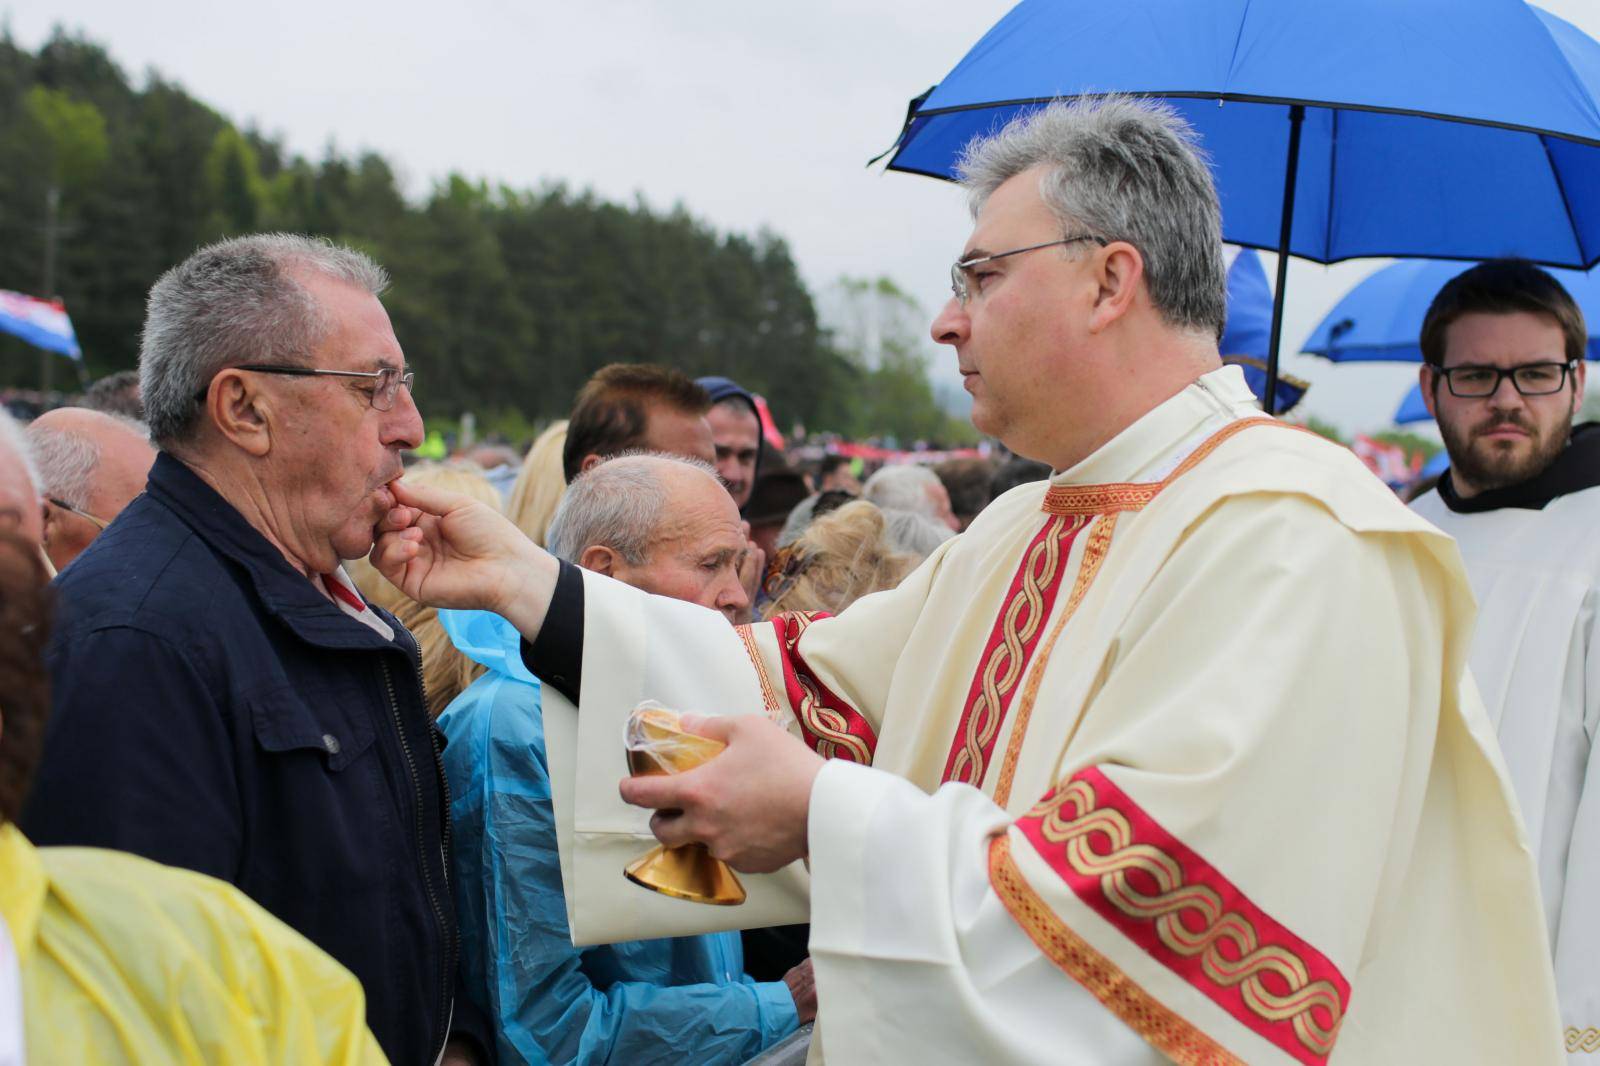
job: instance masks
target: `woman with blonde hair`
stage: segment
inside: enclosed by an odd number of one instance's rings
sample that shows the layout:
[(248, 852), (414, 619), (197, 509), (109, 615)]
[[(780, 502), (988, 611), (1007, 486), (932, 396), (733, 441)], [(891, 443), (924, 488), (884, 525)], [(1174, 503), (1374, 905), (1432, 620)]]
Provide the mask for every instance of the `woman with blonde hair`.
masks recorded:
[[(394, 614), (418, 642), (422, 660), (425, 695), (430, 715), (436, 719), (453, 699), (483, 672), (484, 668), (460, 653), (440, 626), (435, 609), (418, 604), (380, 576), (366, 559), (346, 563), (347, 572), (364, 597)], [(409, 467), (404, 476), (406, 483), (435, 487), (469, 496), (500, 510), (500, 495), (478, 465), (468, 462), (422, 462)]]
[(769, 603), (762, 609), (765, 617), (795, 611), (838, 613), (865, 594), (895, 587), (917, 565), (917, 557), (894, 549), (886, 536), (885, 513), (868, 501), (853, 501), (814, 520), (799, 538), (777, 551), (770, 564), (763, 590)]
[(507, 516), (535, 543), (544, 547), (549, 525), (566, 489), (562, 459), (568, 424), (565, 419), (554, 423), (537, 438), (526, 456), (506, 507)]

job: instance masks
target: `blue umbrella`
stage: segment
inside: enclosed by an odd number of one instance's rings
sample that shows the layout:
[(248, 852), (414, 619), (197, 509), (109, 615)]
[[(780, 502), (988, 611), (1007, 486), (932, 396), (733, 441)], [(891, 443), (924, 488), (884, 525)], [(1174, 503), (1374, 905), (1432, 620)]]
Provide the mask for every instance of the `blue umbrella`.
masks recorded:
[[(1226, 254), (1230, 257), (1227, 274), (1227, 322), (1219, 347), (1224, 361), (1241, 366), (1248, 386), (1264, 404), (1267, 384), (1266, 361), (1270, 346), (1270, 328), (1272, 312), (1272, 294), (1258, 254), (1253, 250), (1230, 246)], [(1286, 413), (1299, 403), (1309, 386), (1306, 382), (1284, 374), (1277, 380), (1274, 409)]]
[(888, 167), (950, 179), (964, 145), (1015, 116), (1057, 98), (1118, 92), (1164, 97), (1197, 129), (1210, 155), (1221, 200), (1227, 241), (1279, 251), (1267, 375), (1276, 380), (1288, 253), (1323, 263), (1364, 256), (1463, 258), (1515, 255), (1558, 266), (1587, 267), (1600, 259), (1600, 47), (1572, 26), (1516, 0), (1117, 0), (1023, 0), (968, 53), (943, 81), (913, 103)]
[[(1447, 281), (1469, 268), (1468, 263), (1410, 259), (1380, 269), (1351, 289), (1318, 324), (1300, 350), (1336, 361), (1423, 361), (1419, 340), (1422, 322), (1434, 297)], [(1587, 358), (1600, 359), (1600, 274), (1551, 268), (1550, 273), (1566, 288), (1581, 308), (1590, 329)]]
[(1394, 423), (1402, 425), (1430, 421), (1434, 418), (1426, 406), (1419, 382), (1412, 386), (1397, 409), (1393, 418)]

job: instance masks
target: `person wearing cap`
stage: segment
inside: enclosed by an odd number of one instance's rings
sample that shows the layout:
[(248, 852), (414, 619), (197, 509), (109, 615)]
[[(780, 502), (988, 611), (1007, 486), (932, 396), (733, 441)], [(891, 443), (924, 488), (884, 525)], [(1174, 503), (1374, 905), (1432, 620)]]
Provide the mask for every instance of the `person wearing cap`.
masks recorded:
[(711, 407), (706, 416), (711, 427), (715, 448), (715, 466), (742, 513), (750, 502), (763, 456), (763, 436), (759, 412), (753, 395), (731, 379), (719, 376), (697, 378), (697, 382), (711, 397)]

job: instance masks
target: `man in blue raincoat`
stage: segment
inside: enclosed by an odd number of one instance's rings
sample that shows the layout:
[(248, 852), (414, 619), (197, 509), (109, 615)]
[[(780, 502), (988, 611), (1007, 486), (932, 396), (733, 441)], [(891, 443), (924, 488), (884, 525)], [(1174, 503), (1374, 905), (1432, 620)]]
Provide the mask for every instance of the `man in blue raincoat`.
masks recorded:
[[(439, 617), (458, 648), (490, 670), (447, 708), (438, 723), (450, 740), (443, 758), (451, 787), (456, 892), (465, 990), (493, 1017), (501, 1061), (537, 1063), (741, 1063), (790, 1033), (816, 1013), (809, 959), (774, 983), (755, 983), (745, 975), (738, 933), (621, 943), (580, 949), (571, 944), (561, 881), (540, 702), (540, 682), (522, 664), (519, 632), (493, 613), (443, 611)], [(737, 572), (747, 545), (736, 506), (707, 463), (657, 455), (634, 455), (611, 460), (577, 477), (549, 528), (549, 546), (557, 556), (651, 592), (699, 603), (732, 617), (749, 606)]]

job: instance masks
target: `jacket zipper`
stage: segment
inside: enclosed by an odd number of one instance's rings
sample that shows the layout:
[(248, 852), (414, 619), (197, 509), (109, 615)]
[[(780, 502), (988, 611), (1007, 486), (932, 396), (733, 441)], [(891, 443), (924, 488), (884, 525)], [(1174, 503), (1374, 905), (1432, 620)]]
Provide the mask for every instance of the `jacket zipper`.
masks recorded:
[[(445, 1019), (450, 1011), (450, 985), (455, 966), (455, 943), (447, 934), (448, 926), (435, 889), (425, 851), (426, 844), (423, 834), (423, 818), (424, 806), (422, 788), (401, 712), (391, 671), (386, 658), (381, 664), (387, 693), (402, 751), (413, 788), (415, 805), (415, 835), (426, 895), (444, 942), (444, 956), (447, 962), (441, 974), (439, 1009), (436, 1018)], [(447, 782), (442, 786), (446, 793), (440, 797), (444, 805), (441, 812), (443, 856), (447, 853), (449, 828)], [(448, 1023), (434, 1050), (433, 1060), (438, 1061), (448, 1040)], [(435, 745), (434, 757), (436, 766), (441, 762)], [(418, 666), (418, 683), (422, 685), (421, 671)], [(420, 650), (413, 637), (413, 646)]]

